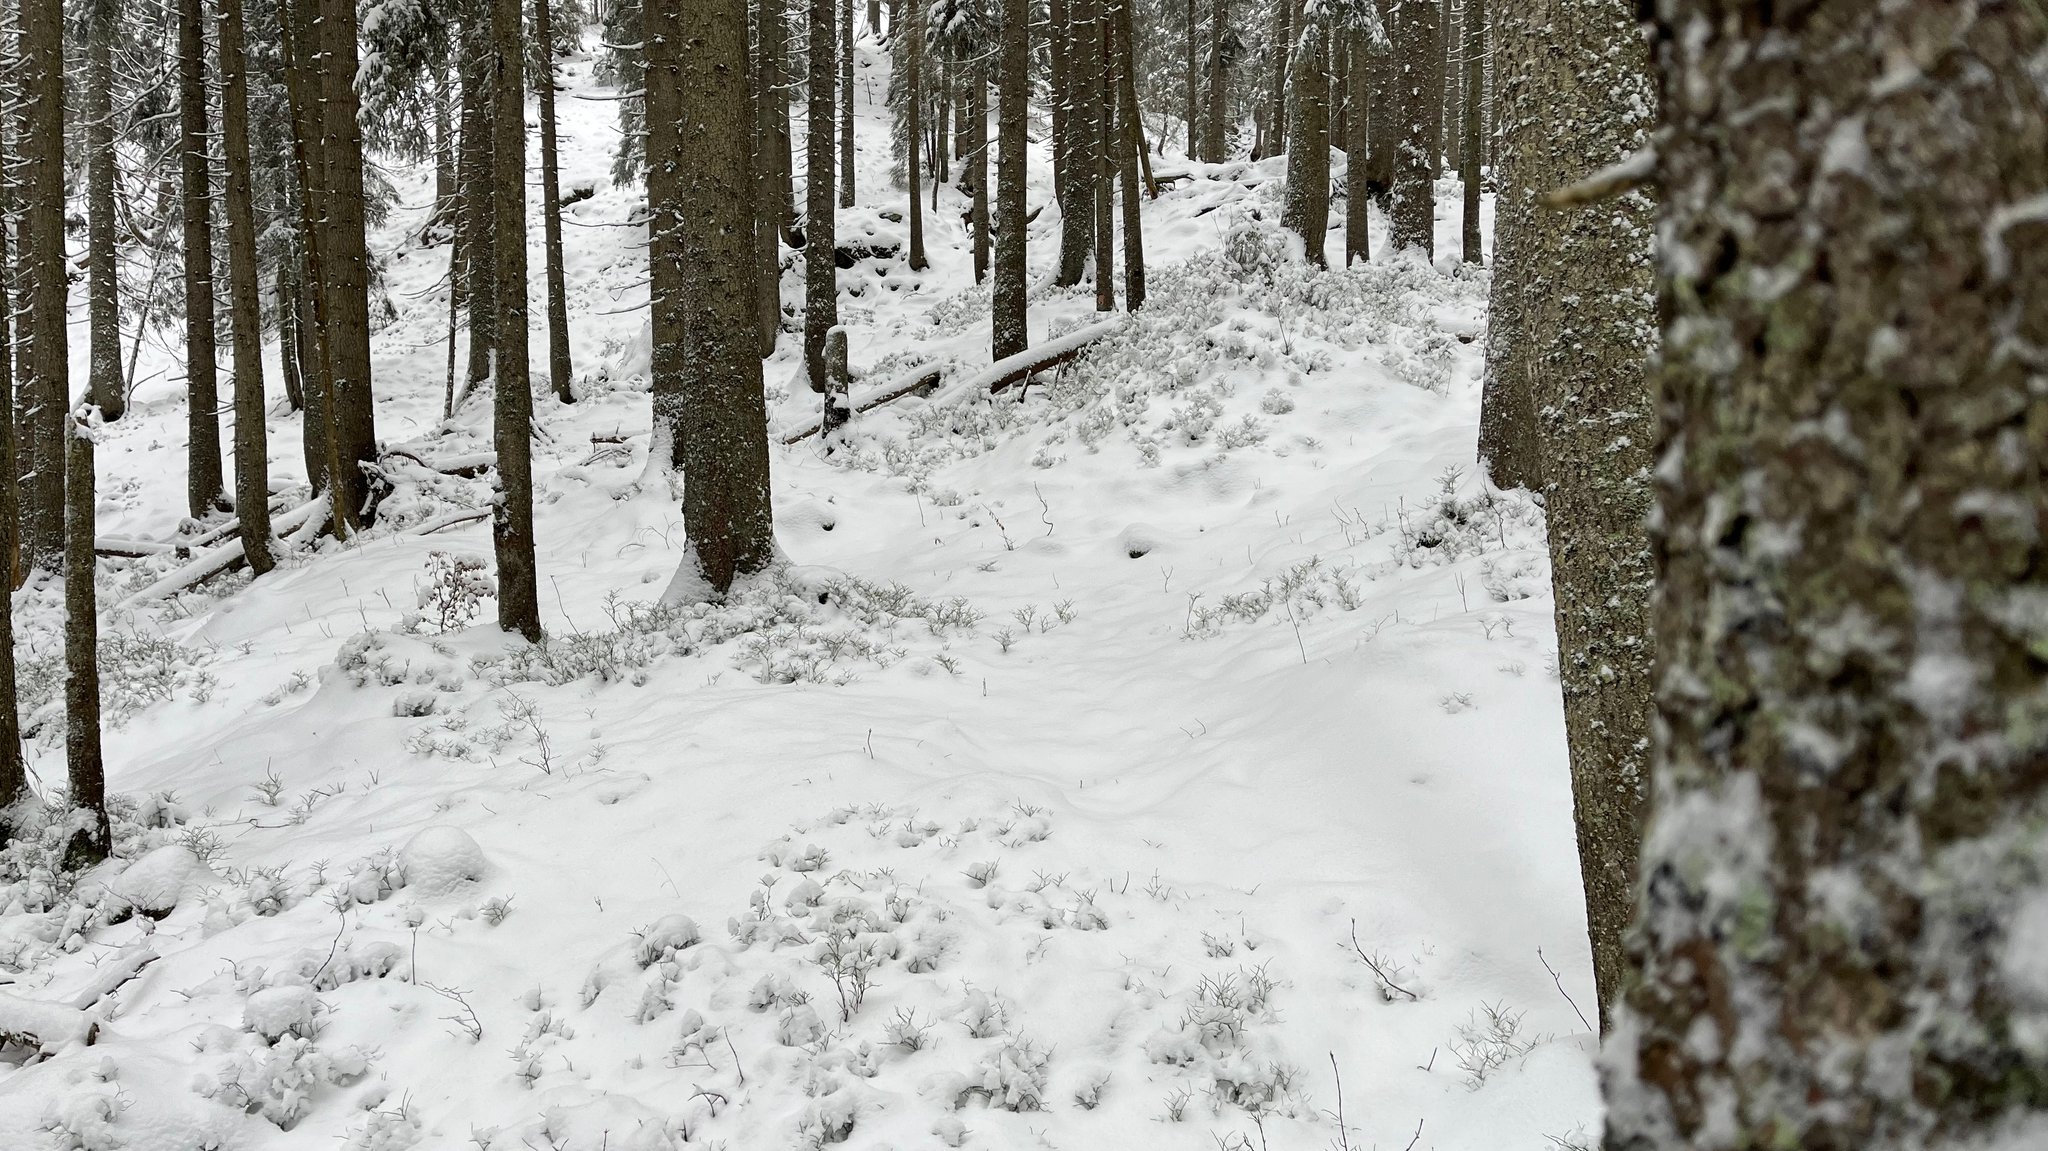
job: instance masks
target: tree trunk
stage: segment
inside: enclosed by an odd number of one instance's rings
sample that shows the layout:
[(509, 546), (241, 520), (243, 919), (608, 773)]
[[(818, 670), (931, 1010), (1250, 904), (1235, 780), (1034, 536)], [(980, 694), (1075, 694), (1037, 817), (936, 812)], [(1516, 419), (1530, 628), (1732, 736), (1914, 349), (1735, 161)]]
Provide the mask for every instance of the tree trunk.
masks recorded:
[[(13, 361), (11, 274), (13, 270), (6, 227), (12, 207), (5, 189), (0, 187), (0, 596), (10, 596), (17, 585), (20, 554), (20, 518), (16, 412)], [(11, 604), (9, 610), (0, 612), (0, 846), (12, 833), (5, 813), (29, 793), (20, 740)], [(0, 154), (0, 172), (12, 167), (11, 158)], [(0, 144), (4, 144), (5, 132), (0, 132)]]
[(225, 507), (214, 323), (215, 290), (212, 265), (211, 189), (209, 167), (202, 0), (178, 0), (179, 106), (185, 312), (185, 354), (188, 412), (188, 515), (198, 519)]
[(1028, 349), (1026, 281), (1027, 273), (1027, 159), (1028, 101), (1031, 82), (1029, 32), (1030, 0), (1001, 0), (1001, 26), (999, 30), (996, 193), (992, 311), (992, 359), (1000, 360)]
[(1307, 259), (1318, 268), (1327, 266), (1324, 248), (1329, 212), (1328, 72), (1325, 24), (1320, 21), (1304, 21), (1293, 56), (1291, 89), (1296, 103), (1291, 121), (1282, 224), (1301, 238)]
[(446, 65), (435, 67), (432, 98), (434, 105), (433, 143), (435, 163), (435, 206), (425, 230), (442, 230), (448, 227), (456, 210), (457, 169), (458, 157), (455, 126), (451, 106), (453, 94)]
[(870, 35), (878, 38), (883, 35), (882, 8), (881, 0), (867, 0), (866, 9), (866, 15), (867, 25)]
[[(810, 0), (808, 40), (808, 101), (806, 217), (806, 298), (803, 353), (812, 391), (822, 393), (827, 389), (823, 350), (828, 331), (837, 324), (835, 184), (835, 61), (837, 0)], [(912, 99), (911, 193), (913, 261), (918, 260), (915, 169), (916, 139), (914, 125), (916, 99)]]
[(494, 400), (493, 444), (496, 451), (497, 488), (493, 509), (492, 532), (497, 572), (498, 621), (500, 628), (537, 643), (542, 633), (538, 610), (531, 472), (532, 395), (530, 386), (526, 230), (523, 6), (519, 0), (491, 0), (493, 133), (491, 138), (496, 177), (493, 220), (498, 236), (496, 252), (498, 330), (493, 362)]
[(685, 29), (680, 4), (653, 3), (643, 10), (646, 180), (649, 214), (652, 430), (649, 466), (671, 474), (683, 466), (689, 379), (686, 350), (688, 307), (683, 263), (684, 245), (681, 190), (683, 144), (682, 45)]
[(1370, 261), (1368, 204), (1370, 200), (1370, 114), (1365, 102), (1371, 49), (1367, 33), (1352, 28), (1346, 32), (1349, 81), (1347, 99), (1351, 106), (1346, 121), (1346, 141), (1347, 163), (1345, 182), (1345, 267), (1355, 261)]
[(318, 27), (321, 59), (321, 157), (327, 169), (324, 186), (331, 192), (320, 218), (322, 275), (315, 285), (324, 287), (323, 344), (329, 351), (331, 454), (336, 463), (335, 526), (338, 534), (352, 531), (370, 512), (367, 466), (375, 466), (377, 455), (369, 355), (368, 255), (366, 249), (362, 138), (354, 79), (359, 69), (356, 7), (350, 0), (320, 0)]
[(923, 271), (928, 265), (924, 243), (921, 192), (920, 158), (924, 147), (921, 117), (927, 94), (923, 69), (925, 46), (925, 15), (920, 2), (913, 0), (906, 4), (903, 25), (898, 29), (906, 46), (903, 58), (908, 66), (901, 98), (907, 119), (905, 128), (907, 141), (906, 178), (909, 193), (908, 214), (909, 246), (908, 264), (912, 271)]
[(969, 75), (969, 113), (966, 119), (971, 125), (970, 150), (966, 158), (967, 176), (972, 185), (971, 217), (973, 266), (976, 284), (983, 282), (988, 273), (990, 255), (989, 180), (987, 118), (987, 64), (979, 59), (967, 68)]
[(65, 739), (69, 802), (74, 811), (86, 812), (90, 824), (77, 830), (66, 846), (64, 861), (68, 870), (79, 870), (105, 859), (111, 852), (110, 823), (106, 805), (97, 658), (98, 629), (95, 575), (96, 494), (95, 490), (93, 429), (85, 420), (93, 414), (88, 406), (77, 421), (67, 414), (62, 439), (67, 462), (64, 567), (66, 686)]
[(1068, 202), (1068, 100), (1070, 69), (1069, 42), (1073, 19), (1072, 7), (1076, 0), (1046, 0), (1047, 26), (1047, 55), (1049, 87), (1050, 150), (1052, 154), (1055, 202), (1060, 205), (1063, 213)]
[(757, 341), (761, 357), (772, 356), (779, 333), (781, 320), (780, 278), (781, 274), (779, 235), (787, 220), (786, 185), (778, 178), (774, 110), (775, 102), (784, 98), (780, 90), (780, 41), (773, 26), (779, 24), (780, 0), (757, 0), (755, 50), (751, 59), (748, 89), (750, 106), (754, 117), (752, 172), (756, 201), (754, 232), (756, 257)]
[(1224, 161), (1228, 142), (1227, 132), (1228, 110), (1228, 59), (1225, 53), (1225, 40), (1228, 28), (1228, 0), (1211, 0), (1210, 32), (1207, 74), (1207, 106), (1204, 122), (1202, 160), (1217, 164)]
[(1119, 63), (1114, 54), (1115, 45), (1113, 7), (1121, 0), (1093, 0), (1093, 38), (1089, 43), (1094, 59), (1091, 88), (1088, 93), (1096, 133), (1090, 143), (1095, 162), (1093, 215), (1094, 225), (1093, 280), (1097, 311), (1113, 311), (1115, 306), (1114, 263), (1115, 180), (1116, 176), (1114, 103)]
[(21, 156), (14, 184), (19, 191), (18, 315), (22, 318), (17, 356), (20, 404), (18, 465), (22, 471), (24, 565), (54, 576), (63, 569), (65, 550), (65, 446), (68, 436), (68, 348), (64, 221), (64, 71), (61, 0), (19, 0), (19, 90), (22, 107), (18, 140)]
[(1631, 950), (1636, 967), (1607, 1058), (1607, 1146), (1623, 1151), (1709, 1147), (1885, 1150), (2040, 1147), (2048, 1104), (2042, 823), (2048, 804), (2048, 696), (2043, 696), (2043, 603), (2048, 603), (2048, 440), (2043, 437), (2040, 345), (2048, 330), (2048, 97), (2039, 80), (2048, 29), (2026, 4), (1883, 5), (1831, 0), (1799, 7), (1662, 0), (1651, 8), (1667, 128), (1658, 148), (1663, 349), (1655, 371), (1663, 444), (1657, 471), (1658, 700), (1653, 809)]
[(1067, 160), (1065, 186), (1060, 195), (1061, 221), (1061, 246), (1055, 284), (1063, 288), (1078, 285), (1085, 276), (1095, 238), (1099, 136), (1098, 115), (1102, 65), (1097, 32), (1101, 0), (1068, 0), (1066, 88), (1054, 90), (1054, 101), (1064, 106), (1064, 149)]
[(90, 0), (86, 13), (87, 53), (83, 117), (87, 140), (86, 148), (88, 236), (89, 394), (106, 421), (119, 420), (125, 411), (125, 392), (121, 362), (115, 208), (115, 148), (111, 104), (114, 22), (111, 0)]
[[(1199, 97), (1198, 56), (1198, 35), (1199, 27), (1197, 0), (1185, 0), (1183, 17), (1184, 23), (1184, 114), (1186, 138), (1186, 156), (1191, 160), (1197, 158), (1199, 139), (1198, 114)], [(1162, 155), (1166, 145), (1162, 135)]]
[(1384, 49), (1369, 52), (1366, 58), (1365, 76), (1369, 120), (1367, 189), (1383, 216), (1392, 210), (1394, 176), (1402, 135), (1402, 102), (1399, 84), (1401, 73), (1398, 57), (1402, 52), (1402, 0), (1367, 0), (1375, 5), (1376, 13), (1390, 43)]
[[(734, 99), (732, 84), (746, 72), (746, 0), (693, 0), (683, 19), (689, 30), (681, 51), (681, 99), (684, 121), (691, 127), (691, 159), (683, 175), (684, 288), (688, 311), (686, 361), (690, 400), (685, 410), (683, 509), (688, 545), (704, 579), (722, 595), (737, 577), (763, 569), (774, 557), (766, 418), (761, 359), (755, 353), (755, 303), (750, 289), (752, 259), (751, 126), (744, 101)], [(821, 144), (826, 153), (823, 185), (813, 182), (810, 203), (831, 214), (831, 14), (837, 0), (817, 0), (811, 13), (828, 12), (826, 25), (812, 32), (814, 52), (822, 35), (826, 51), (813, 61), (813, 163)], [(828, 93), (823, 117), (816, 116), (817, 87)]]
[(848, 0), (840, 31), (838, 121), (839, 169), (839, 207), (854, 207), (856, 202), (855, 128), (854, 105), (854, 0)]
[(458, 168), (463, 282), (469, 340), (465, 375), (468, 388), (474, 389), (492, 374), (492, 352), (497, 344), (496, 289), (496, 226), (494, 221), (495, 149), (492, 144), (493, 104), (492, 100), (490, 0), (462, 0), (462, 30), (458, 50), (458, 65), (461, 81), (461, 133)]
[(1146, 275), (1141, 217), (1139, 161), (1145, 150), (1140, 121), (1141, 112), (1135, 88), (1136, 41), (1132, 9), (1135, 0), (1116, 0), (1114, 33), (1117, 53), (1121, 58), (1116, 100), (1118, 106), (1116, 144), (1118, 178), (1121, 192), (1125, 274), (1126, 310), (1134, 312), (1142, 308), (1146, 295)]
[(1483, 264), (1480, 212), (1482, 195), (1481, 178), (1481, 115), (1486, 49), (1486, 21), (1485, 0), (1465, 0), (1463, 16), (1463, 43), (1465, 87), (1462, 109), (1462, 143), (1460, 149), (1460, 168), (1463, 185), (1463, 209), (1461, 243), (1463, 263)]
[(772, 93), (768, 108), (772, 126), (768, 149), (773, 167), (771, 176), (780, 199), (781, 210), (778, 220), (784, 244), (793, 249), (805, 246), (800, 226), (804, 210), (796, 196), (789, 88), (796, 77), (789, 60), (788, 0), (763, 0), (763, 53), (770, 70), (764, 77), (764, 88)]
[(1458, 136), (1456, 107), (1457, 82), (1459, 58), (1456, 51), (1460, 27), (1458, 23), (1459, 8), (1450, 0), (1441, 0), (1439, 10), (1439, 49), (1435, 59), (1437, 70), (1437, 83), (1434, 89), (1437, 117), (1436, 146), (1441, 162), (1447, 163), (1451, 171), (1462, 170), (1456, 154)]
[(260, 281), (248, 132), (246, 41), (242, 0), (219, 0), (218, 55), (223, 91), (222, 123), (225, 176), (224, 206), (227, 228), (234, 410), (235, 508), (246, 562), (255, 576), (265, 575), (274, 565), (270, 549), (268, 447), (262, 355)]
[(1498, 136), (1494, 172), (1497, 188), (1493, 237), (1493, 271), (1488, 306), (1487, 338), (1478, 447), (1479, 464), (1496, 486), (1541, 489), (1543, 463), (1524, 342), (1525, 304), (1543, 271), (1524, 254), (1525, 238), (1538, 223), (1532, 196), (1548, 189), (1537, 185), (1548, 176), (1521, 172), (1525, 163), (1533, 168), (1542, 162), (1540, 138), (1545, 133), (1539, 103), (1546, 74), (1541, 69), (1540, 51), (1547, 42), (1531, 23), (1531, 9), (1506, 3), (1495, 11), (1499, 48), (1494, 87)]
[(1418, 247), (1426, 257), (1434, 258), (1434, 182), (1438, 167), (1435, 148), (1437, 101), (1432, 94), (1438, 82), (1434, 62), (1439, 57), (1436, 0), (1394, 0), (1398, 30), (1394, 35), (1396, 101), (1393, 112), (1399, 128), (1400, 142), (1395, 162), (1390, 221), (1390, 245), (1395, 251)]
[[(1629, 919), (1646, 781), (1652, 649), (1648, 617), (1651, 577), (1646, 530), (1654, 421), (1645, 374), (1654, 315), (1650, 263), (1653, 207), (1645, 196), (1632, 195), (1590, 211), (1525, 210), (1514, 245), (1497, 257), (1494, 286), (1518, 313), (1511, 322), (1517, 343), (1495, 357), (1496, 387), (1513, 386), (1541, 420), (1532, 433), (1544, 473), (1561, 680), (1589, 929), (1603, 1019), (1624, 978), (1623, 933)], [(1645, 141), (1655, 103), (1633, 5), (1626, 0), (1531, 0), (1520, 12), (1531, 34), (1511, 47), (1522, 66), (1528, 112), (1501, 197), (1523, 203), (1626, 156)]]
[(552, 0), (535, 0), (535, 34), (540, 43), (546, 72), (538, 79), (538, 93), (544, 227), (544, 247), (549, 343), (549, 373), (552, 390), (559, 401), (566, 404), (575, 402), (566, 294), (556, 120)]

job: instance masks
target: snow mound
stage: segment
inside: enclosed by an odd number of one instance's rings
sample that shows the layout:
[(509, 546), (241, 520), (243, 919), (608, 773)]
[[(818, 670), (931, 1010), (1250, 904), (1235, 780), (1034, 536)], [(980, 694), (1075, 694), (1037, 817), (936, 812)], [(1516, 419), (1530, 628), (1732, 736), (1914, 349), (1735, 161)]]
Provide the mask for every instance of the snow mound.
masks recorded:
[(311, 988), (301, 985), (288, 985), (260, 990), (250, 996), (244, 1010), (244, 1024), (247, 1029), (273, 1042), (289, 1034), (305, 1038), (312, 1034), (314, 1019), (319, 1004), (317, 997)]
[(457, 828), (446, 826), (433, 826), (420, 831), (402, 849), (400, 857), (407, 884), (427, 896), (446, 895), (464, 882), (482, 879), (487, 862), (481, 848), (469, 834)]
[(186, 894), (199, 890), (218, 879), (217, 874), (184, 845), (173, 844), (154, 849), (135, 861), (109, 886), (110, 890), (142, 912), (159, 915), (170, 912)]

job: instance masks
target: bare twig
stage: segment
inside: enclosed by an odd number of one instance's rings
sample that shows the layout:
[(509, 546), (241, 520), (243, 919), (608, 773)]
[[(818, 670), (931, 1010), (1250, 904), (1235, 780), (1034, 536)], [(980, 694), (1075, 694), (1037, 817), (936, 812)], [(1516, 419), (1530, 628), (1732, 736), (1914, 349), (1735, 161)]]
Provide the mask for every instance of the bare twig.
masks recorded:
[(1419, 996), (1395, 983), (1376, 960), (1363, 950), (1356, 937), (1356, 923), (1354, 918), (1351, 922), (1351, 942), (1355, 952), (1374, 972), (1384, 987), (1406, 996), (1412, 1001), (1419, 1001)]
[(1418, 1119), (1418, 1124), (1414, 1134), (1404, 1151), (1412, 1151), (1419, 1139), (1423, 1124), (1423, 1119)]
[(1552, 975), (1554, 983), (1561, 994), (1571, 1006), (1583, 1025), (1588, 1031), (1597, 1033), (1597, 1029), (1592, 1025), (1573, 999), (1563, 987), (1559, 973), (1549, 965), (1539, 946), (1537, 952), (1539, 959), (1547, 972)]

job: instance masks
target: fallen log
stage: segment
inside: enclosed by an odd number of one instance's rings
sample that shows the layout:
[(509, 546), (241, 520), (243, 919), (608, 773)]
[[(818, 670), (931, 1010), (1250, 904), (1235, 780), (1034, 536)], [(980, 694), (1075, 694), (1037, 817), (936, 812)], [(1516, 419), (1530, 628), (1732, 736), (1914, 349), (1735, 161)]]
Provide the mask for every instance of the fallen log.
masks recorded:
[(97, 537), (94, 547), (95, 555), (122, 558), (144, 558), (148, 556), (177, 552), (180, 545), (168, 544), (155, 541), (117, 537)]
[(492, 513), (490, 509), (481, 509), (443, 516), (420, 524), (406, 530), (406, 535), (423, 536), (433, 534), (445, 529), (489, 518)]
[[(938, 365), (927, 365), (895, 378), (877, 390), (866, 393), (852, 405), (853, 413), (858, 414), (911, 395), (927, 395), (939, 385), (943, 371)], [(791, 445), (818, 434), (821, 420), (813, 420), (784, 436), (781, 443)]]
[(442, 474), (474, 479), (496, 465), (496, 452), (479, 452), (430, 460), (406, 449), (392, 448), (384, 450), (383, 457), (398, 457), (410, 460), (428, 470)]
[[(243, 542), (238, 537), (197, 555), (187, 564), (170, 572), (123, 601), (121, 606), (128, 607), (157, 600), (186, 589), (212, 576), (239, 566), (246, 562)], [(288, 533), (287, 542), (295, 547), (310, 541), (326, 523), (328, 497), (324, 494), (273, 519), (273, 532)]]
[(955, 389), (963, 394), (985, 390), (992, 393), (1000, 393), (1042, 371), (1070, 362), (1093, 343), (1121, 329), (1127, 319), (1120, 315), (1115, 318), (1081, 328), (1031, 349), (996, 362), (981, 372), (962, 381)]

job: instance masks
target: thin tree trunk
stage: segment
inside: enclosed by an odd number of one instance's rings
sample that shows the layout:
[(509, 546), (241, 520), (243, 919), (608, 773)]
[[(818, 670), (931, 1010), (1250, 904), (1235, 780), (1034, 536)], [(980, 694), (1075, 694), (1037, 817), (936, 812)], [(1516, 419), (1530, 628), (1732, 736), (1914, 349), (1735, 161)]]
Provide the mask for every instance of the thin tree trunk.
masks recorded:
[(218, 54), (223, 90), (222, 124), (225, 177), (224, 207), (227, 226), (232, 367), (234, 380), (236, 512), (246, 563), (259, 578), (271, 570), (267, 424), (262, 359), (260, 280), (249, 145), (245, 32), (242, 0), (219, 0)]
[(988, 274), (990, 255), (990, 210), (988, 152), (987, 65), (978, 60), (969, 66), (970, 110), (966, 120), (971, 123), (971, 147), (966, 162), (972, 187), (971, 217), (973, 265), (976, 283), (982, 282)]
[[(824, 361), (825, 340), (830, 329), (838, 323), (834, 156), (836, 11), (838, 0), (810, 0), (808, 42), (808, 101), (806, 219), (806, 298), (804, 336), (804, 356), (811, 389), (822, 394), (828, 385)], [(913, 93), (909, 107), (912, 118), (911, 165), (912, 267), (921, 267), (922, 250), (918, 247), (915, 118), (916, 99)]]
[(904, 23), (898, 30), (906, 45), (907, 73), (902, 97), (907, 118), (906, 131), (908, 143), (906, 177), (909, 193), (908, 215), (909, 245), (908, 265), (913, 270), (924, 270), (928, 265), (924, 244), (920, 173), (920, 155), (924, 147), (921, 117), (926, 98), (923, 65), (925, 46), (925, 22), (921, 3), (911, 0), (904, 11)]
[[(734, 99), (730, 84), (746, 70), (746, 0), (694, 0), (684, 19), (690, 31), (681, 53), (681, 99), (685, 121), (692, 127), (691, 160), (683, 175), (684, 287), (688, 310), (686, 369), (690, 380), (684, 443), (684, 517), (689, 548), (704, 579), (722, 595), (738, 577), (764, 568), (774, 557), (767, 432), (761, 360), (755, 353), (755, 304), (751, 291), (753, 197), (750, 172), (751, 126), (744, 101)], [(824, 186), (813, 185), (811, 203), (830, 214), (830, 103), (812, 122), (814, 150), (821, 142), (827, 153)], [(830, 93), (830, 20), (812, 35), (815, 51), (821, 34), (828, 51), (813, 63), (813, 77)], [(837, 0), (819, 0), (812, 10), (831, 12)]]
[(941, 52), (935, 63), (926, 58), (920, 64), (920, 72), (924, 71), (927, 63), (932, 78), (923, 85), (930, 98), (932, 121), (930, 136), (932, 143), (929, 154), (932, 162), (933, 204), (936, 209), (937, 186), (950, 181), (948, 120), (951, 103), (949, 95), (951, 66), (945, 54)]
[(433, 90), (434, 115), (435, 207), (423, 231), (446, 229), (456, 209), (457, 169), (457, 149), (451, 104), (454, 97), (446, 66), (437, 66), (434, 71)]
[(1094, 222), (1093, 279), (1097, 311), (1111, 311), (1115, 308), (1114, 241), (1116, 160), (1112, 149), (1115, 137), (1114, 98), (1118, 61), (1112, 57), (1115, 44), (1111, 7), (1120, 0), (1094, 0), (1090, 50), (1094, 58), (1091, 76), (1092, 86), (1086, 94), (1096, 129), (1090, 143), (1095, 163), (1093, 216)]
[(494, 219), (494, 191), (497, 181), (492, 140), (493, 109), (491, 67), (490, 0), (463, 0), (461, 36), (458, 47), (458, 65), (461, 81), (461, 135), (458, 166), (459, 227), (463, 232), (463, 284), (469, 336), (465, 388), (473, 389), (492, 374), (492, 353), (497, 341), (496, 292), (496, 255), (497, 229)]
[(1344, 264), (1347, 268), (1354, 260), (1370, 261), (1369, 223), (1370, 181), (1370, 112), (1365, 104), (1371, 47), (1367, 32), (1353, 28), (1346, 32), (1349, 75), (1348, 97), (1351, 107), (1347, 117), (1347, 151)]
[(552, 0), (535, 0), (535, 35), (541, 46), (545, 70), (537, 83), (540, 127), (547, 317), (549, 340), (549, 371), (551, 387), (557, 399), (564, 404), (575, 402), (572, 384), (573, 375), (567, 307), (557, 141)]
[(1026, 284), (1027, 268), (1027, 226), (1026, 221), (1028, 100), (1030, 87), (1029, 0), (1002, 0), (1002, 23), (999, 32), (996, 189), (995, 200), (994, 274), (992, 292), (992, 359), (1000, 360), (1027, 350), (1028, 344)]
[(1486, 23), (1485, 0), (1465, 0), (1463, 19), (1465, 90), (1462, 108), (1462, 143), (1460, 151), (1461, 176), (1463, 181), (1462, 258), (1464, 263), (1481, 264), (1483, 259), (1480, 213), (1482, 193), (1481, 182), (1481, 110), (1486, 49)]
[(1121, 187), (1126, 310), (1136, 312), (1144, 305), (1146, 294), (1146, 273), (1140, 212), (1140, 160), (1145, 154), (1135, 80), (1136, 60), (1136, 41), (1132, 9), (1135, 0), (1115, 0), (1115, 20), (1112, 28), (1116, 54), (1121, 57), (1115, 101), (1118, 106), (1116, 145), (1118, 179)]
[(748, 92), (754, 119), (752, 175), (756, 200), (755, 241), (758, 350), (763, 357), (773, 355), (781, 320), (779, 235), (787, 220), (786, 188), (778, 178), (773, 105), (783, 98), (780, 91), (779, 42), (772, 29), (779, 23), (780, 0), (757, 0), (755, 50), (751, 58)]
[(198, 519), (225, 507), (214, 323), (215, 289), (212, 265), (211, 189), (209, 167), (202, 0), (179, 0), (178, 23), (180, 141), (185, 305), (185, 357), (188, 411), (187, 478), (188, 514)]
[(499, 627), (536, 643), (540, 638), (531, 474), (532, 398), (530, 386), (526, 230), (523, 7), (519, 0), (491, 0), (493, 125), (492, 142), (496, 179), (493, 217), (498, 237), (496, 252), (498, 328), (494, 360), (494, 430), (497, 484), (492, 520)]
[[(111, 833), (105, 793), (97, 655), (98, 630), (95, 573), (96, 496), (93, 428), (67, 414), (62, 442), (67, 461), (64, 569), (66, 688), (65, 742), (69, 803), (74, 810), (86, 813), (91, 823), (77, 830), (65, 847), (65, 866), (76, 871), (105, 859), (111, 852)], [(91, 416), (90, 407), (82, 410), (81, 417)]]
[(680, 4), (653, 3), (643, 9), (647, 175), (646, 180), (649, 213), (652, 427), (649, 469), (672, 475), (683, 467), (689, 375), (686, 351), (688, 308), (683, 264), (684, 247), (681, 192), (684, 105), (681, 98), (682, 42), (685, 32)]
[[(1198, 25), (1197, 0), (1184, 0), (1184, 114), (1186, 137), (1186, 154), (1189, 159), (1197, 158), (1199, 137), (1198, 128)], [(1162, 134), (1162, 153), (1166, 145)]]
[(763, 53), (770, 69), (764, 77), (764, 89), (770, 92), (769, 109), (772, 131), (768, 146), (772, 164), (772, 177), (782, 206), (778, 221), (784, 244), (794, 250), (805, 246), (801, 223), (805, 210), (796, 195), (789, 89), (796, 79), (790, 60), (788, 0), (763, 0)]
[[(13, 203), (0, 179), (0, 596), (10, 597), (18, 582), (20, 553), (20, 518), (13, 352), (12, 296), (13, 268), (7, 229)], [(8, 597), (9, 610), (0, 612), (0, 843), (11, 837), (10, 812), (29, 792), (20, 739), (11, 603)], [(7, 172), (13, 164), (0, 146), (0, 172)], [(5, 132), (0, 132), (0, 144), (4, 144)]]
[(62, 571), (65, 555), (65, 445), (68, 435), (68, 353), (64, 221), (64, 70), (61, 0), (19, 0), (20, 43), (17, 76), (21, 112), (19, 142), (21, 157), (15, 180), (19, 198), (19, 315), (18, 384), (22, 408), (19, 420), (23, 534), (24, 566), (52, 575)]
[(1305, 21), (1293, 56), (1291, 88), (1296, 105), (1291, 121), (1282, 225), (1300, 236), (1307, 259), (1319, 268), (1327, 265), (1324, 248), (1329, 212), (1328, 77), (1324, 24), (1318, 21)]
[(1279, 153), (1286, 138), (1286, 117), (1288, 98), (1288, 71), (1294, 36), (1293, 11), (1298, 0), (1273, 0), (1273, 30), (1270, 51), (1268, 89), (1264, 104), (1253, 159), (1263, 159)]
[(125, 391), (121, 362), (115, 211), (115, 157), (111, 101), (112, 79), (112, 46), (115, 18), (111, 0), (90, 0), (86, 14), (87, 54), (84, 118), (87, 139), (86, 154), (88, 217), (89, 370), (90, 396), (106, 421), (119, 420), (125, 411)]
[(1658, 692), (1652, 825), (1645, 841), (1627, 1003), (1606, 1055), (1606, 1146), (1622, 1151), (1680, 1148), (2032, 1148), (2042, 1145), (2048, 1084), (2043, 1045), (2043, 813), (2048, 810), (2041, 610), (2048, 601), (2048, 440), (2043, 440), (2040, 337), (2048, 328), (2048, 97), (2039, 80), (2048, 27), (2028, 4), (1892, 5), (1836, 0), (1798, 6), (1663, 0), (1652, 9), (1666, 125), (1659, 146), (1662, 351), (1654, 378), (1663, 425), (1657, 467)]
[(839, 192), (838, 207), (854, 207), (856, 203), (855, 127), (854, 102), (854, 0), (848, 0), (840, 32), (838, 120), (839, 167), (838, 180)]
[(1072, 31), (1074, 4), (1085, 0), (1046, 0), (1047, 24), (1047, 53), (1050, 100), (1049, 112), (1055, 200), (1064, 215), (1069, 199), (1069, 89), (1071, 70), (1071, 53), (1069, 47)]

